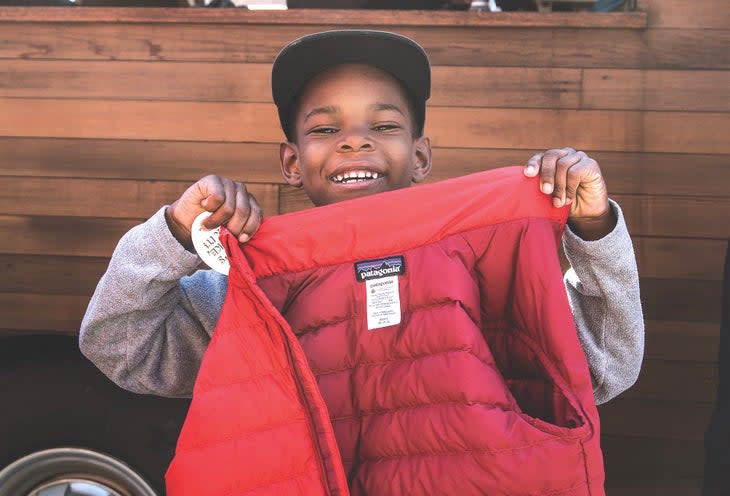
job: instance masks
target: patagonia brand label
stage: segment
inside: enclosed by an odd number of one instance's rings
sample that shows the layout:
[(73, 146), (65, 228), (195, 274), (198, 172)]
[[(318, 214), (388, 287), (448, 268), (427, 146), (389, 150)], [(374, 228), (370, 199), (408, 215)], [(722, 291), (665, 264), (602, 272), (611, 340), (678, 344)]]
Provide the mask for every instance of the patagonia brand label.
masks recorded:
[(388, 277), (405, 275), (405, 264), (403, 256), (395, 256), (381, 259), (364, 261), (355, 263), (355, 274), (357, 282), (361, 282)]
[(382, 259), (359, 262), (355, 263), (356, 280), (360, 282), (365, 282), (367, 326), (371, 330), (396, 325), (401, 322), (401, 312), (399, 288), (399, 276), (405, 274), (405, 265), (403, 256), (397, 256)]

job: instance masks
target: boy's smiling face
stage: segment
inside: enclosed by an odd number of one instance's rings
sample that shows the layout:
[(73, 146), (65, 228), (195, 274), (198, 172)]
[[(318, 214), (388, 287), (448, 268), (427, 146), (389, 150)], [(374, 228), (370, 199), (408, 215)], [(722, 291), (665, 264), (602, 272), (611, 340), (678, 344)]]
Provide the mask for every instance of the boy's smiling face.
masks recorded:
[(392, 76), (376, 68), (363, 65), (342, 65), (324, 71), (306, 85), (299, 99), (294, 118), (295, 128), (295, 142), (281, 143), (280, 154), (282, 171), (289, 184), (303, 188), (314, 204), (318, 206), (367, 195), (407, 187), (426, 178), (431, 166), (431, 153), (428, 137), (414, 137), (414, 119), (404, 91)]

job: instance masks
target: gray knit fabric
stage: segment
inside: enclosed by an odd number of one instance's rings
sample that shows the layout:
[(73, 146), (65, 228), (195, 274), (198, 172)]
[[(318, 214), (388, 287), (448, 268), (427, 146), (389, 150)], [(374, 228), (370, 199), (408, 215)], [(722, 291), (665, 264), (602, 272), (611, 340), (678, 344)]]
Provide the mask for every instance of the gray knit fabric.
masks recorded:
[[(226, 292), (227, 278), (210, 270), (199, 270), (200, 259), (187, 251), (171, 235), (164, 218), (164, 207), (146, 222), (130, 230), (118, 243), (107, 271), (101, 279), (91, 300), (82, 324), (79, 337), (81, 350), (100, 370), (121, 387), (135, 392), (172, 397), (190, 397), (202, 357), (214, 329)], [(612, 202), (619, 219), (616, 228), (604, 238), (590, 242), (584, 241), (567, 229), (563, 239), (564, 248), (573, 268), (566, 275), (565, 281), (580, 340), (588, 360), (593, 380), (596, 403), (603, 403), (631, 386), (637, 379), (643, 357), (644, 329), (639, 293), (639, 284), (633, 248), (620, 208)]]

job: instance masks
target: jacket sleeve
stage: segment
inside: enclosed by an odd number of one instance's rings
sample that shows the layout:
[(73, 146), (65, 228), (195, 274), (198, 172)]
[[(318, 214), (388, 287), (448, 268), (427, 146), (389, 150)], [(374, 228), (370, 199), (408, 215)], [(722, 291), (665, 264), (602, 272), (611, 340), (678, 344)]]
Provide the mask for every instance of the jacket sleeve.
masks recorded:
[(169, 231), (164, 216), (165, 206), (146, 222), (134, 228), (124, 235), (115, 250), (107, 270), (101, 279), (90, 302), (81, 326), (79, 340), (81, 351), (105, 374), (118, 385), (133, 392), (173, 397), (186, 397), (191, 395), (199, 365), (212, 333), (225, 295), (227, 277), (209, 270), (196, 271), (201, 259), (180, 245)]
[(563, 239), (563, 247), (571, 266), (565, 275), (565, 283), (573, 312), (581, 345), (587, 357), (594, 388), (594, 394), (597, 404), (605, 403), (633, 385), (638, 377), (642, 363), (644, 348), (644, 324), (640, 298), (638, 273), (632, 244), (621, 209), (614, 201), (610, 202), (618, 217), (617, 225), (611, 233), (596, 241), (584, 241), (567, 227)]

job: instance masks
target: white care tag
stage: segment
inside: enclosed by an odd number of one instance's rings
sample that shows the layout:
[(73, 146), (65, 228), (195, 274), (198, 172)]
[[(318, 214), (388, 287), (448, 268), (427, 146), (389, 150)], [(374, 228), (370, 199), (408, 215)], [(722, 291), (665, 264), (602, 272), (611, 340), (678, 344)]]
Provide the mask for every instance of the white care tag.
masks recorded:
[(401, 310), (400, 305), (398, 276), (392, 276), (375, 279), (366, 280), (367, 302), (367, 322), (369, 330), (395, 325), (401, 323)]
[(403, 255), (396, 255), (385, 258), (359, 261), (354, 263), (355, 279), (360, 283), (365, 282), (366, 298), (366, 310), (368, 330), (376, 329), (399, 324), (401, 320), (401, 314), (399, 288), (399, 276), (405, 275), (405, 260)]
[(196, 251), (201, 258), (209, 267), (218, 272), (227, 275), (229, 274), (230, 264), (223, 246), (219, 239), (220, 227), (210, 230), (206, 229), (202, 227), (202, 221), (212, 214), (206, 211), (197, 216), (192, 225), (191, 235), (193, 244)]

